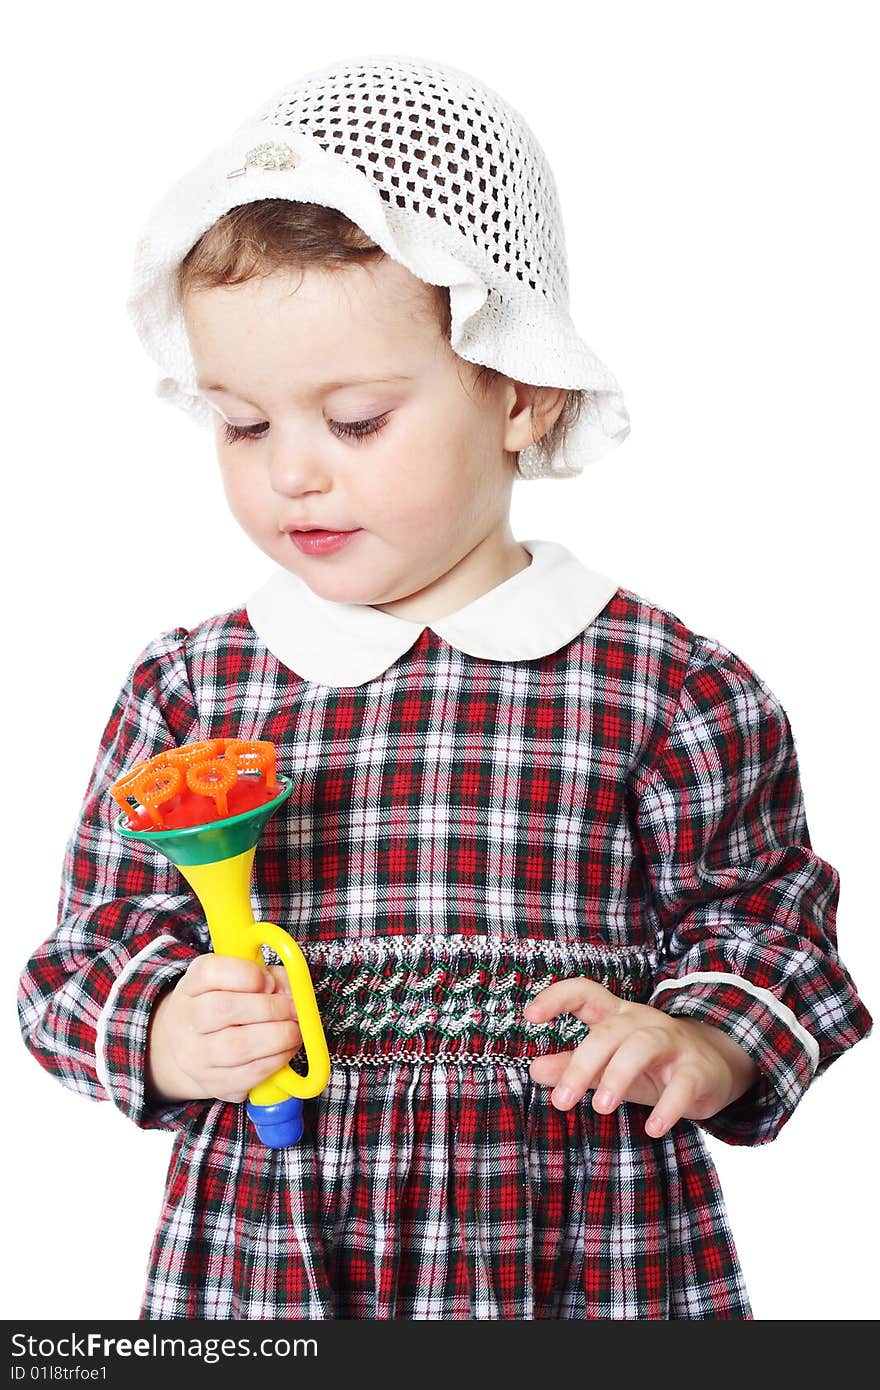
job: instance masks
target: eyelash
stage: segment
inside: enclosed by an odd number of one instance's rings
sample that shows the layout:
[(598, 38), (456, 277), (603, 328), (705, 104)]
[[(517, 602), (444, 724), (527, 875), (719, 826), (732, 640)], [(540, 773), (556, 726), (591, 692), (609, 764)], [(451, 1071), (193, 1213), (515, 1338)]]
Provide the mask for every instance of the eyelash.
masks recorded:
[[(388, 416), (384, 415), (370, 420), (345, 423), (336, 422), (339, 436), (345, 438), (363, 439), (380, 431), (386, 423)], [(266, 436), (255, 432), (264, 428), (262, 424), (249, 427), (239, 427), (227, 422), (223, 425), (226, 442), (232, 444), (242, 441), (254, 442)]]

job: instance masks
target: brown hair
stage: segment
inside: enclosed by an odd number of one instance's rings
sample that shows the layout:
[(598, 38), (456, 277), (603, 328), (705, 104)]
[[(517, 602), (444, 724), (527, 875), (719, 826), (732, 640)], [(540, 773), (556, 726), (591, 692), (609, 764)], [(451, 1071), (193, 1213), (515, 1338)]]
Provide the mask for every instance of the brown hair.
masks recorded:
[[(177, 289), (181, 302), (190, 291), (235, 285), (292, 266), (316, 266), (329, 271), (354, 263), (367, 265), (383, 258), (386, 253), (340, 211), (331, 207), (282, 199), (265, 199), (233, 207), (208, 229), (184, 257), (177, 271)], [(586, 393), (569, 389), (558, 418), (540, 440), (534, 440), (538, 465), (545, 468), (579, 416)], [(451, 330), (451, 314), (448, 287), (426, 284), (428, 308), (448, 342)], [(485, 397), (504, 376), (491, 367), (468, 363), (476, 390)], [(518, 464), (519, 454), (509, 455)]]

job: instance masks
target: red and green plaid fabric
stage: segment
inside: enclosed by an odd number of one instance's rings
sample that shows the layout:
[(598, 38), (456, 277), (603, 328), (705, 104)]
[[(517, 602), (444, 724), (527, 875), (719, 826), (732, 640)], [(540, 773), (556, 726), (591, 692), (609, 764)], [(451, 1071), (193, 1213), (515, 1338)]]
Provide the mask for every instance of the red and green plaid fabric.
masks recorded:
[[(140, 1316), (146, 1318), (739, 1319), (752, 1317), (720, 1191), (700, 1126), (682, 1121), (660, 1142), (644, 1136), (645, 1108), (627, 1104), (602, 1117), (585, 1101), (561, 1114), (527, 1074), (532, 1056), (576, 1045), (587, 1029), (569, 1015), (543, 1026), (522, 1020), (523, 1005), (551, 980), (585, 973), (625, 997), (714, 1023), (753, 1055), (762, 1077), (749, 1094), (701, 1127), (732, 1144), (760, 1144), (777, 1136), (814, 1076), (870, 1030), (871, 1020), (836, 952), (837, 871), (811, 851), (790, 724), (772, 692), (736, 655), (623, 587), (584, 632), (557, 652), (528, 662), (492, 662), (460, 653), (426, 627), (408, 652), (367, 685), (337, 689), (302, 680), (267, 652), (241, 609), (159, 637), (137, 660), (112, 711), (66, 857), (56, 930), (28, 962), (20, 986), (21, 1031), (35, 1057), (69, 1087), (95, 1099), (110, 1099), (138, 1126), (173, 1130), (173, 1153)], [(144, 1092), (144, 1047), (152, 1003), (209, 944), (199, 906), (176, 869), (148, 847), (115, 835), (109, 785), (125, 768), (170, 746), (215, 735), (273, 740), (295, 791), (263, 832), (252, 887), (258, 915), (290, 930), (308, 957), (334, 1065), (326, 1092), (307, 1104), (300, 1144), (275, 1152), (258, 1144), (241, 1105), (201, 1101), (157, 1106)]]

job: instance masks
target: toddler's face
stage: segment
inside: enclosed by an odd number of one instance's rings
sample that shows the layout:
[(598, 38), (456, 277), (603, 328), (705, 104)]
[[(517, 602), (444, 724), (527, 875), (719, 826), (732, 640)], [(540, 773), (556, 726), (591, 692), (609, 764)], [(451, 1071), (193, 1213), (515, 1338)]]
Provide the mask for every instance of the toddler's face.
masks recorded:
[[(512, 440), (509, 419), (517, 394), (512, 382), (499, 383), (487, 399), (472, 387), (472, 368), (455, 355), (430, 313), (424, 285), (397, 263), (386, 258), (370, 267), (352, 265), (339, 272), (280, 272), (236, 286), (195, 292), (186, 298), (185, 321), (200, 388), (216, 412), (216, 441), (227, 498), (237, 520), (262, 551), (327, 599), (379, 606), (415, 620), (441, 616), (526, 566), (529, 558), (509, 533), (509, 509), (515, 463), (503, 450), (523, 447)], [(288, 532), (303, 525), (358, 532), (339, 550), (323, 555), (303, 554)], [(472, 554), (480, 555), (483, 568), (474, 593), (465, 592), (475, 582)]]

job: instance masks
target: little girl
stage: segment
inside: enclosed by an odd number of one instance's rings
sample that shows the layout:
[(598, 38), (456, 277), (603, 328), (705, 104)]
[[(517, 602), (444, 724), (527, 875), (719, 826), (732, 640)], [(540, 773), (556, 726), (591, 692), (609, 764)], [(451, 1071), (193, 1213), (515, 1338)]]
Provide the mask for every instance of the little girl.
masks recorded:
[[(113, 1102), (138, 1126), (173, 1130), (173, 1153), (140, 1316), (152, 1319), (744, 1319), (752, 1315), (703, 1130), (735, 1145), (774, 1139), (814, 1077), (869, 1031), (871, 1020), (835, 950), (838, 872), (811, 850), (791, 728), (778, 699), (741, 658), (547, 540), (516, 541), (508, 519), (514, 479), (573, 476), (626, 437), (629, 420), (615, 379), (578, 336), (569, 315), (564, 241), (555, 186), (543, 152), (520, 115), (465, 72), (419, 60), (386, 55), (342, 62), (309, 74), (279, 92), (166, 194), (139, 239), (129, 311), (162, 374), (157, 392), (212, 427), (231, 512), (276, 568), (245, 606), (160, 635), (136, 659), (108, 721), (66, 862), (57, 929), (28, 962), (19, 993), (23, 1035), (36, 1058), (72, 1089)], [(272, 740), (295, 791), (263, 832), (253, 871), (260, 916), (286, 927), (306, 954), (331, 1054), (331, 1082), (305, 1109), (303, 1139), (283, 1150), (261, 1145), (244, 1112), (248, 1089), (303, 1053), (282, 969), (213, 954), (198, 901), (163, 855), (116, 834), (111, 782), (143, 758), (210, 736)]]

